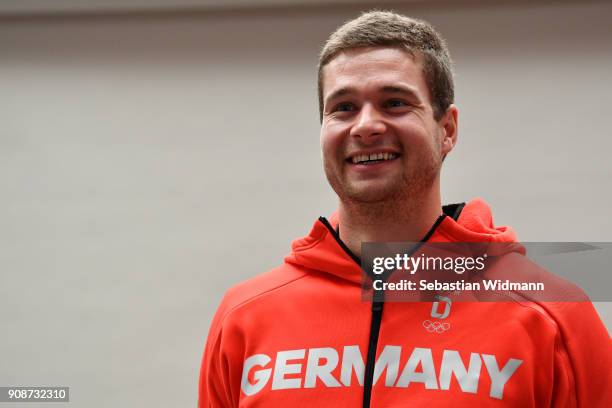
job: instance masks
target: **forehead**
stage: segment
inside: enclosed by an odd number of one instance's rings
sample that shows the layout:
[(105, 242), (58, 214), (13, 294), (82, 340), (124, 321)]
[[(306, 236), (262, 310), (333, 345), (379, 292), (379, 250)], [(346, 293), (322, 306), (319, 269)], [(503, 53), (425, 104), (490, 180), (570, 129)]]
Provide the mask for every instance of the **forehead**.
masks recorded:
[(415, 88), (421, 92), (425, 98), (428, 93), (426, 82), (423, 72), (423, 59), (419, 52), (413, 55), (406, 50), (396, 47), (366, 47), (343, 51), (333, 58), (322, 70), (322, 88), (324, 97), (339, 88), (348, 87), (364, 90), (395, 84), (403, 84)]

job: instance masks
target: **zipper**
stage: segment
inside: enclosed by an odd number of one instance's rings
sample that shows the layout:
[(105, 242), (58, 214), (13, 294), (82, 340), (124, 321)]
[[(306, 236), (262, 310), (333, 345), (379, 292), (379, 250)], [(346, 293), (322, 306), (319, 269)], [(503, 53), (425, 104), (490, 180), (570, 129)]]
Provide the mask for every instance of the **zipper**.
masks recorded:
[[(372, 392), (376, 355), (384, 306), (384, 292), (374, 292), (372, 303), (372, 316), (370, 326), (369, 338), (364, 377), (363, 408), (370, 408)], [(361, 267), (361, 261), (359, 257), (352, 252), (340, 238), (338, 233), (324, 216), (318, 219), (325, 225), (342, 249)], [(425, 242), (429, 239), (446, 216), (443, 212), (437, 219), (430, 229), (420, 242)]]
[(372, 300), (372, 315), (366, 362), (364, 381), (363, 408), (369, 408), (371, 399), (375, 364), (375, 360), (382, 317), (384, 306), (384, 299), (380, 300)]

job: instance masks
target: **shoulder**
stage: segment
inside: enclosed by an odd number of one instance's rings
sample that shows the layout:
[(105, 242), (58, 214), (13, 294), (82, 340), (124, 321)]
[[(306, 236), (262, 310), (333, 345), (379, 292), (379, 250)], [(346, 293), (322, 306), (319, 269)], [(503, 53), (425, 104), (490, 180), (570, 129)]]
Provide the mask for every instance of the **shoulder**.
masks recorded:
[(229, 311), (258, 300), (278, 291), (282, 291), (285, 286), (293, 284), (307, 276), (307, 271), (291, 264), (286, 263), (269, 271), (242, 282), (230, 288), (226, 293), (222, 303), (225, 309)]
[(221, 327), (230, 319), (248, 312), (264, 305), (271, 305), (278, 304), (280, 300), (285, 298), (284, 293), (296, 285), (300, 284), (308, 275), (307, 269), (302, 268), (288, 263), (284, 263), (276, 268), (239, 283), (227, 290), (219, 306), (212, 323), (211, 327), (211, 331), (219, 331)]
[(610, 345), (609, 336), (597, 312), (586, 293), (576, 284), (557, 275), (534, 262), (524, 255), (513, 253), (500, 258), (496, 265), (491, 269), (489, 277), (502, 280), (509, 280), (515, 282), (542, 283), (545, 289), (536, 291), (528, 290), (512, 290), (499, 293), (516, 302), (537, 312), (557, 330), (565, 344), (573, 342), (575, 338), (590, 338), (594, 343)]
[(514, 289), (510, 291), (512, 296), (526, 301), (530, 301), (538, 303), (556, 303), (560, 302), (567, 303), (591, 303), (585, 292), (578, 286), (572, 282), (557, 275), (552, 271), (547, 270), (523, 254), (517, 253), (511, 253), (497, 258), (492, 268), (488, 268), (486, 275), (487, 278), (492, 279), (506, 280), (517, 283), (528, 283), (541, 284), (542, 289), (535, 290), (525, 289)]

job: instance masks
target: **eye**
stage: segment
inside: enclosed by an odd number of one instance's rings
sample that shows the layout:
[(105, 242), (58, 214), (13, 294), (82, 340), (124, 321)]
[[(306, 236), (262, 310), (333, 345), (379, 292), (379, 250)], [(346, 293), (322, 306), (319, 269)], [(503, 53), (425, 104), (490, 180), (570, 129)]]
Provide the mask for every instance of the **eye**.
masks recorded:
[(356, 110), (356, 106), (352, 103), (348, 102), (342, 102), (335, 106), (336, 107), (332, 110), (335, 112), (347, 112), (354, 111)]
[(409, 105), (405, 102), (401, 100), (397, 100), (393, 99), (394, 100), (390, 100), (385, 103), (385, 107), (390, 108), (396, 108), (408, 106)]

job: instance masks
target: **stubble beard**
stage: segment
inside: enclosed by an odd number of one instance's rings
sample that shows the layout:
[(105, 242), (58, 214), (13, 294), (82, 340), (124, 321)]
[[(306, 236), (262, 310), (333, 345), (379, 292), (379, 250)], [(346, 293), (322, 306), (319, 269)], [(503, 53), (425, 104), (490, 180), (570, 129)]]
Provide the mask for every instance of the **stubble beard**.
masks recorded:
[[(367, 222), (368, 220), (373, 223), (379, 222), (380, 217), (398, 219), (410, 216), (413, 208), (417, 208), (434, 185), (440, 173), (442, 158), (433, 151), (426, 157), (421, 157), (418, 163), (404, 170), (396, 180), (390, 180), (384, 185), (369, 190), (364, 186), (359, 186), (347, 180), (340, 169), (336, 170), (328, 162), (324, 163), (326, 176), (332, 188), (338, 196), (341, 204), (345, 210)], [(410, 158), (402, 157), (398, 160), (405, 160)]]

